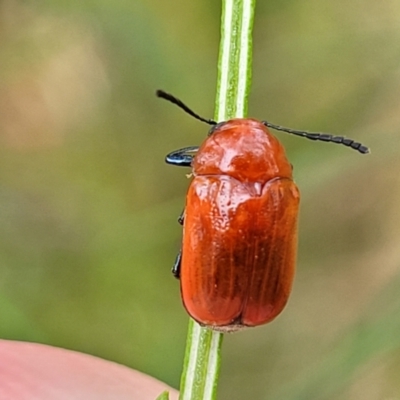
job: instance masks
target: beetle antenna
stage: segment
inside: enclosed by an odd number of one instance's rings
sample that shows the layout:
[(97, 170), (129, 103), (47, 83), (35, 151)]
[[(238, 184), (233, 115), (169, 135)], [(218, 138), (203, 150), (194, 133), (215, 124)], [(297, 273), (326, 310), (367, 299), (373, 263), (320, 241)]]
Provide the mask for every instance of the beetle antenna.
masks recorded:
[(262, 121), (263, 124), (268, 127), (279, 131), (283, 131), (287, 133), (307, 138), (308, 139), (335, 143), (344, 145), (358, 151), (363, 154), (367, 154), (370, 152), (369, 148), (365, 146), (360, 143), (348, 138), (341, 136), (336, 136), (329, 134), (317, 132), (309, 132), (305, 131), (295, 130), (270, 123), (266, 121)]
[(167, 100), (176, 105), (182, 109), (187, 113), (197, 119), (210, 125), (215, 125), (218, 123), (211, 119), (206, 119), (200, 116), (193, 111), (180, 100), (172, 95), (161, 90), (157, 90), (156, 93), (157, 97)]

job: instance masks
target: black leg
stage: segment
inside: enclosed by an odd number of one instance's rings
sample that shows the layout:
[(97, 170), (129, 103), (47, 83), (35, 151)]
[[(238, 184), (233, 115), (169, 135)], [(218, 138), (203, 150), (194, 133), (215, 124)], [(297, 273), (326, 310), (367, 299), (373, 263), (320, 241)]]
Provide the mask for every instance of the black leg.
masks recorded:
[[(172, 270), (172, 272), (175, 278), (179, 279), (180, 277), (180, 270), (181, 262), (182, 250), (180, 250), (175, 260)], [(178, 223), (181, 225), (183, 225), (184, 221), (184, 217), (185, 209), (183, 209), (179, 217), (178, 218)]]
[(188, 147), (177, 150), (172, 152), (167, 155), (165, 159), (166, 163), (177, 166), (188, 167), (190, 167), (194, 156), (192, 153), (196, 153), (200, 147), (196, 146), (191, 146), (193, 147)]
[(173, 274), (175, 278), (179, 279), (180, 277), (181, 258), (182, 254), (182, 250), (180, 250), (175, 260), (172, 270), (172, 274)]
[[(194, 156), (194, 155), (190, 153), (196, 153), (200, 147), (194, 146), (190, 147), (186, 147), (172, 152), (167, 155), (165, 161), (169, 164), (173, 165), (178, 166), (190, 167)], [(182, 254), (182, 250), (180, 250), (175, 260), (172, 270), (174, 277), (178, 279), (180, 278), (180, 271)], [(183, 225), (184, 221), (185, 208), (178, 218), (179, 225)]]
[[(180, 250), (175, 260), (172, 270), (172, 272), (175, 278), (179, 279), (180, 277), (180, 270), (181, 260), (182, 250)], [(183, 209), (179, 217), (178, 218), (178, 223), (181, 225), (183, 225), (184, 221), (184, 217), (185, 209)]]
[(183, 210), (178, 218), (178, 223), (183, 226), (184, 222), (185, 213), (185, 209), (183, 209)]

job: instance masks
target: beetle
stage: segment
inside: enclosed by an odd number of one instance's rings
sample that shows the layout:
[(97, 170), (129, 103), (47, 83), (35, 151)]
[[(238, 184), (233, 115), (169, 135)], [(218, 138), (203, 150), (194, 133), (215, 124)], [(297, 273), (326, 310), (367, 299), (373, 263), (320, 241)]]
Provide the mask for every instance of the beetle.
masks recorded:
[(183, 226), (182, 248), (177, 257), (172, 271), (175, 277), (179, 278), (183, 303), (189, 315), (201, 325), (217, 331), (230, 332), (267, 323), (273, 319), (283, 310), (290, 294), (295, 271), (297, 244), (297, 225), (299, 202), (299, 191), (292, 178), (292, 167), (287, 158), (282, 144), (269, 132), (270, 128), (311, 139), (342, 144), (365, 154), (369, 152), (368, 148), (350, 139), (339, 136), (295, 130), (250, 118), (236, 118), (219, 123), (199, 116), (180, 100), (164, 91), (157, 90), (157, 96), (173, 103), (195, 118), (213, 126), (201, 147), (193, 146), (173, 151), (166, 156), (166, 162), (176, 166), (191, 167), (193, 179), (187, 192), (185, 208), (178, 220)]

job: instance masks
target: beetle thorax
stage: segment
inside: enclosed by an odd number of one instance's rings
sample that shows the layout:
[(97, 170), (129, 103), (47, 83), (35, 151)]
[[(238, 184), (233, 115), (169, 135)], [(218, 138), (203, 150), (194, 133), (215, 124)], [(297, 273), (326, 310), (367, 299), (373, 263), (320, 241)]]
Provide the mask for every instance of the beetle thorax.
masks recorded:
[(265, 183), (274, 178), (292, 178), (292, 168), (286, 157), (283, 147), (261, 122), (253, 119), (234, 119), (217, 126), (215, 130), (206, 140), (200, 148), (193, 161), (193, 175), (228, 175), (242, 182), (256, 182)]

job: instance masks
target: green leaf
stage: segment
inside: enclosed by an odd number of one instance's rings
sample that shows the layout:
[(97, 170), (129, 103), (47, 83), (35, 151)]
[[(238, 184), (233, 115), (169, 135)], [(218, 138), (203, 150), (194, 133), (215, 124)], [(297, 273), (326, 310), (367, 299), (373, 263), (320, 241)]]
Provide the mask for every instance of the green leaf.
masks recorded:
[(165, 391), (159, 395), (156, 399), (157, 400), (169, 400), (169, 392), (167, 391)]

